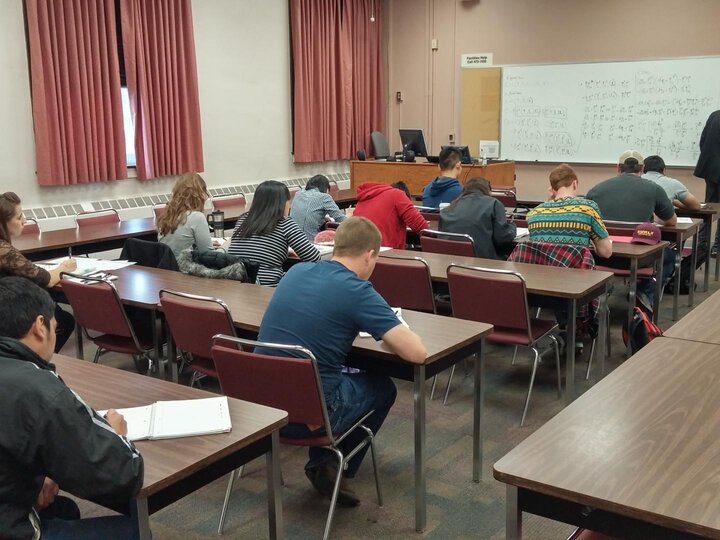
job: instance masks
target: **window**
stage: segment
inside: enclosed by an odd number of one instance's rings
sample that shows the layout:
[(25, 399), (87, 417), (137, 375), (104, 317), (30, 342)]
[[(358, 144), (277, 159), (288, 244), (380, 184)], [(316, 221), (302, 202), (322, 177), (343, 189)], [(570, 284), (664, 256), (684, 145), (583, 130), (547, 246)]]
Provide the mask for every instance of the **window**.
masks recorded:
[(135, 132), (130, 104), (129, 95), (127, 87), (122, 87), (121, 90), (123, 117), (124, 132), (125, 136), (126, 155), (127, 167), (136, 167), (135, 144)]

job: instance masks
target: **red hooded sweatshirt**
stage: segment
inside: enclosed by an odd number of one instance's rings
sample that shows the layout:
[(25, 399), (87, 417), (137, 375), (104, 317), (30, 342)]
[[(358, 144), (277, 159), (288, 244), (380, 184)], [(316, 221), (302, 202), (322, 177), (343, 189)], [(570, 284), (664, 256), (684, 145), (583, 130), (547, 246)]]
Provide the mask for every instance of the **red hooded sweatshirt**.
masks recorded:
[(428, 227), (428, 223), (413, 205), (403, 191), (382, 183), (363, 183), (357, 187), (357, 206), (353, 214), (354, 216), (365, 217), (374, 222), (382, 234), (382, 246), (400, 249), (404, 249), (406, 244), (406, 231), (407, 227), (417, 232)]

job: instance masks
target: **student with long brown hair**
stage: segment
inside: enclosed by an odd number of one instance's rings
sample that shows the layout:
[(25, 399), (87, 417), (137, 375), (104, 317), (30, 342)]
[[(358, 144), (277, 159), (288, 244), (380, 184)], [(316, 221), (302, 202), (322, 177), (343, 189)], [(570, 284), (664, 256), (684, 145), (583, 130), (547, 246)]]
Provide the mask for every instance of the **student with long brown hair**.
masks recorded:
[(509, 252), (516, 234), (516, 225), (507, 222), (503, 205), (491, 195), (490, 184), (487, 179), (476, 177), (469, 180), (464, 186), (459, 196), (447, 207), (441, 210), (438, 231), (466, 234), (470, 235), (474, 241), (475, 256), (492, 259), (505, 259), (504, 252)]
[[(77, 268), (77, 262), (73, 259), (69, 259), (63, 262), (56, 268), (49, 271), (31, 262), (19, 251), (12, 244), (12, 238), (20, 236), (26, 221), (22, 210), (20, 197), (13, 192), (7, 192), (0, 195), (0, 277), (12, 276), (23, 277), (44, 288), (53, 288), (60, 282), (60, 273), (65, 272), (71, 272)], [(55, 353), (61, 349), (74, 330), (75, 321), (73, 316), (56, 305), (55, 310), (55, 318), (57, 322)]]
[(198, 173), (185, 173), (176, 181), (164, 215), (158, 219), (157, 225), (159, 240), (171, 248), (176, 257), (185, 249), (194, 248), (200, 251), (207, 251), (213, 248), (206, 216), (203, 211), (205, 203), (209, 196), (205, 182)]

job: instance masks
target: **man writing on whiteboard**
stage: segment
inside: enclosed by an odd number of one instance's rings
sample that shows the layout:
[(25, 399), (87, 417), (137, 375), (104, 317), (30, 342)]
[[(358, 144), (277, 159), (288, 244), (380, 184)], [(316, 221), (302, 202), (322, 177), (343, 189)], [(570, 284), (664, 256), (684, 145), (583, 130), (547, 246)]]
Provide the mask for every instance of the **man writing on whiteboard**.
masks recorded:
[[(652, 222), (655, 216), (662, 225), (673, 226), (677, 221), (673, 205), (662, 187), (648, 180), (641, 178), (644, 158), (637, 150), (626, 150), (618, 159), (618, 175), (599, 183), (587, 193), (587, 198), (596, 201), (604, 220), (635, 222)], [(639, 280), (636, 297), (639, 305), (647, 312), (652, 312), (655, 286), (655, 278)], [(675, 252), (669, 248), (664, 251), (663, 258), (662, 281), (663, 286), (668, 282), (674, 272)]]

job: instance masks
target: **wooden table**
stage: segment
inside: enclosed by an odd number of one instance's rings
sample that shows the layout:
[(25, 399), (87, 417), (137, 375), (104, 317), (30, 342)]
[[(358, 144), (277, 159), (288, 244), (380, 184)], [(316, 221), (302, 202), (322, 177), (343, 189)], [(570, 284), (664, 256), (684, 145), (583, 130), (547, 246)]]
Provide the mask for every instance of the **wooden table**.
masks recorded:
[(357, 196), (355, 188), (350, 188), (348, 189), (341, 189), (334, 194), (333, 193), (333, 198), (339, 208), (343, 209), (356, 204), (357, 202)]
[[(432, 281), (447, 282), (447, 267), (451, 264), (516, 271), (521, 274), (525, 280), (530, 304), (538, 307), (565, 308), (570, 315), (577, 313), (579, 307), (600, 296), (599, 336), (605, 336), (607, 331), (605, 311), (607, 307), (606, 294), (608, 284), (613, 274), (603, 271), (571, 269), (470, 257), (464, 257), (426, 252), (409, 251), (392, 249), (381, 253), (380, 256), (407, 257), (421, 257), (428, 263)], [(575, 398), (575, 316), (569, 315), (567, 323), (566, 354), (566, 386), (565, 399), (568, 404)], [(604, 372), (605, 350), (605, 339), (598, 339), (598, 354), (601, 377)]]
[[(169, 505), (192, 492), (229, 473), (262, 454), (266, 454), (269, 526), (270, 538), (284, 538), (282, 510), (279, 459), (279, 429), (288, 423), (287, 412), (228, 397), (232, 424), (232, 432), (212, 435), (152, 441), (139, 441), (135, 444), (143, 456), (145, 468), (143, 487), (132, 504), (132, 515), (137, 520), (141, 539), (151, 539), (149, 515)], [(146, 405), (159, 400), (195, 399), (213, 397), (211, 393), (56, 354), (53, 358), (59, 374), (69, 386), (94, 409), (122, 408)]]
[[(681, 217), (689, 217), (702, 219), (705, 226), (705, 232), (707, 243), (707, 257), (705, 262), (704, 273), (703, 292), (707, 292), (709, 286), (710, 252), (712, 244), (712, 222), (718, 220), (718, 211), (720, 208), (720, 204), (716, 203), (704, 203), (702, 208), (698, 210), (675, 208), (676, 214)], [(720, 280), (720, 258), (716, 257), (715, 262), (715, 281)]]
[[(419, 365), (407, 363), (389, 350), (385, 345), (370, 338), (356, 338), (348, 363), (353, 365), (413, 382), (414, 392), (416, 530), (423, 531), (426, 524), (426, 449), (425, 416), (426, 410), (425, 381), (470, 355), (477, 354), (474, 375), (473, 456), (473, 480), (479, 483), (482, 461), (482, 383), (483, 377), (482, 340), (493, 330), (491, 325), (407, 310), (403, 310), (403, 317), (413, 330), (423, 338), (428, 354), (425, 364)], [(165, 289), (220, 298), (226, 302), (232, 314), (234, 323), (239, 330), (253, 337), (257, 334), (264, 312), (274, 292), (273, 288), (239, 282), (201, 278), (170, 271), (132, 266), (112, 272), (119, 277), (114, 281), (123, 303), (157, 310), (159, 303), (159, 290)], [(172, 361), (173, 379), (177, 380), (176, 363)], [(170, 358), (175, 358), (171, 349)]]
[(494, 465), (494, 478), (507, 484), (506, 519), (506, 539), (522, 537), (522, 512), (528, 512), (623, 538), (690, 538), (694, 535), (720, 538), (720, 491), (716, 482), (720, 475), (720, 383), (720, 346), (663, 338), (657, 338), (521, 443)]
[(682, 318), (663, 334), (667, 337), (706, 343), (720, 345), (720, 333), (717, 326), (720, 322), (720, 292), (716, 292)]
[[(407, 184), (411, 193), (421, 193), (426, 185), (439, 175), (439, 168), (437, 164), (425, 162), (415, 162), (411, 163), (368, 160), (364, 161), (352, 160), (350, 164), (351, 187), (355, 188), (359, 185), (366, 182), (377, 182), (389, 184), (402, 180)], [(464, 165), (458, 179), (462, 185), (469, 179), (476, 176), (488, 179), (495, 188), (510, 187), (515, 186), (515, 163), (510, 161), (493, 163), (483, 166), (478, 164)]]

